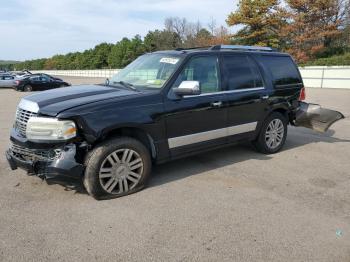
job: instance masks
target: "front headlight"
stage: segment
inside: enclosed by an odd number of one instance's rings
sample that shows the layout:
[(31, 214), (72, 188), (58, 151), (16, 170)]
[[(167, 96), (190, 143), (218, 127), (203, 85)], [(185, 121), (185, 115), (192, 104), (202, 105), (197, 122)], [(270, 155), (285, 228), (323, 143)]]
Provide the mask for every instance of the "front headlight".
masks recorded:
[(63, 141), (67, 140), (76, 136), (76, 130), (77, 132), (76, 126), (74, 122), (69, 120), (59, 120), (54, 118), (36, 117), (31, 117), (27, 124), (26, 135), (29, 140), (46, 140), (46, 141), (50, 140)]

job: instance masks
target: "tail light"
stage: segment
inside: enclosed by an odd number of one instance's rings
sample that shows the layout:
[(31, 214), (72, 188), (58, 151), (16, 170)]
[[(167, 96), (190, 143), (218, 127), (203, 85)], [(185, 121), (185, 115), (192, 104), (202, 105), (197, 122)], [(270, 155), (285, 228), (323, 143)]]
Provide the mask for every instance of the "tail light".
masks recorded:
[(304, 101), (306, 98), (306, 92), (304, 86), (301, 90), (299, 98), (299, 101)]
[(18, 81), (17, 79), (15, 82), (15, 85), (19, 85), (20, 83), (19, 79)]

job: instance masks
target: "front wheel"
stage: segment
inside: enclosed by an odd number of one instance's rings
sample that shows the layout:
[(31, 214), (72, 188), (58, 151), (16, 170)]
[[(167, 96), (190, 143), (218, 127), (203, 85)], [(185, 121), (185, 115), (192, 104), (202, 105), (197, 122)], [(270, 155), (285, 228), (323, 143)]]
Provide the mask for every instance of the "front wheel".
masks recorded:
[(151, 172), (151, 168), (152, 164), (150, 154), (148, 150), (142, 143), (135, 139), (127, 137), (122, 137), (109, 140), (101, 144), (89, 153), (85, 162), (86, 168), (83, 183), (88, 193), (96, 199), (104, 199), (118, 197), (130, 194), (141, 190), (144, 186)]
[(287, 135), (287, 120), (285, 116), (278, 112), (274, 112), (265, 120), (260, 131), (259, 135), (255, 141), (253, 141), (253, 144), (258, 151), (265, 154), (273, 154), (278, 152), (281, 150), (285, 143)]

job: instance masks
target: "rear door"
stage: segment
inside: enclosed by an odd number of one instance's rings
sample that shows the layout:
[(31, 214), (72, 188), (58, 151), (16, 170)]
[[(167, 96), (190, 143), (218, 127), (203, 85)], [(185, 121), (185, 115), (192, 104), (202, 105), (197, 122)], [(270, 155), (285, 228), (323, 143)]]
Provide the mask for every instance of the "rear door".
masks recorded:
[(228, 128), (229, 142), (231, 142), (242, 139), (246, 139), (254, 136), (259, 123), (262, 121), (268, 104), (269, 93), (266, 88), (258, 67), (254, 60), (247, 54), (236, 54), (228, 53), (221, 55), (222, 78), (224, 79), (224, 87), (226, 91), (228, 111)]
[(4, 81), (3, 86), (6, 87), (13, 87), (14, 85), (14, 77), (12, 76), (4, 76), (3, 80), (4, 79), (3, 83)]
[(33, 88), (33, 90), (44, 90), (45, 88), (44, 84), (41, 80), (41, 77), (38, 75), (33, 76), (29, 77), (29, 83)]
[(53, 86), (51, 80), (48, 76), (44, 75), (41, 75), (40, 77), (41, 85), (41, 89), (44, 90), (52, 88), (55, 88), (55, 86)]

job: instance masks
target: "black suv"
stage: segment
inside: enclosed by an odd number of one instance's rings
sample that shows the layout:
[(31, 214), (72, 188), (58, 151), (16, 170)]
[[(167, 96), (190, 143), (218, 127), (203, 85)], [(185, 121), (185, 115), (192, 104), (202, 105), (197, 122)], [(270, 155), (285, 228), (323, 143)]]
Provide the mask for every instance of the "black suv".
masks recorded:
[(160, 163), (212, 149), (245, 141), (251, 141), (258, 151), (268, 154), (276, 153), (282, 148), (286, 140), (288, 124), (309, 127), (321, 132), (327, 130), (331, 124), (344, 117), (341, 113), (301, 102), (305, 97), (305, 90), (298, 68), (289, 55), (277, 52), (270, 48), (239, 46), (215, 46), (206, 48), (155, 52), (141, 56), (111, 79), (104, 84), (79, 86), (51, 90), (28, 96), (22, 99), (18, 106), (15, 124), (11, 132), (11, 146), (6, 153), (9, 164), (13, 170), (18, 167), (49, 181), (70, 183), (72, 179), (82, 180), (87, 192), (97, 199), (121, 196), (135, 192), (143, 187), (151, 173), (152, 164)]

